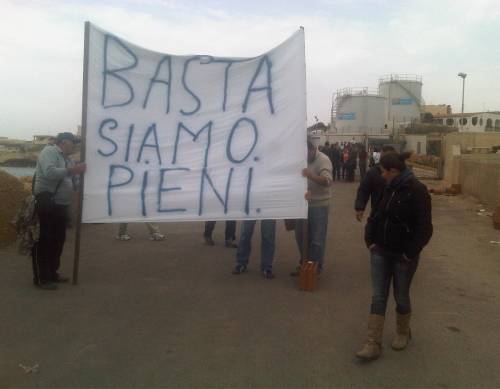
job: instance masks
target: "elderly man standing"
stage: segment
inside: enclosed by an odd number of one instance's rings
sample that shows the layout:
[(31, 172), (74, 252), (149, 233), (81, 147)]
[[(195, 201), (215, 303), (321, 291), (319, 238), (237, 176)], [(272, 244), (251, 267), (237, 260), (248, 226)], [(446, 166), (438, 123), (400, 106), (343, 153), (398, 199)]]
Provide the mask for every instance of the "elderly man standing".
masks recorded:
[(71, 193), (73, 189), (72, 176), (84, 173), (86, 168), (86, 164), (77, 164), (70, 166), (67, 158), (73, 152), (74, 146), (77, 141), (74, 135), (68, 132), (58, 133), (54, 145), (48, 145), (41, 152), (38, 158), (34, 186), (34, 193), (36, 200), (36, 208), (40, 223), (40, 235), (39, 240), (32, 249), (33, 272), (34, 276), (33, 280), (35, 285), (42, 289), (49, 290), (57, 289), (57, 283), (65, 282), (69, 279), (59, 274), (60, 259), (65, 241), (67, 221), (67, 211), (71, 198)]
[[(307, 221), (308, 225), (308, 260), (318, 262), (318, 272), (322, 272), (324, 265), (324, 259), (328, 221), (330, 197), (330, 187), (332, 183), (332, 164), (328, 156), (319, 151), (309, 137), (307, 142), (308, 154), (308, 167), (302, 171), (302, 175), (308, 179), (308, 191), (307, 195), (308, 205), (308, 217)], [(297, 222), (295, 229), (296, 240), (301, 254), (303, 249), (303, 230), (305, 226), (305, 220), (299, 219)], [(290, 275), (295, 276), (299, 275), (300, 266)]]

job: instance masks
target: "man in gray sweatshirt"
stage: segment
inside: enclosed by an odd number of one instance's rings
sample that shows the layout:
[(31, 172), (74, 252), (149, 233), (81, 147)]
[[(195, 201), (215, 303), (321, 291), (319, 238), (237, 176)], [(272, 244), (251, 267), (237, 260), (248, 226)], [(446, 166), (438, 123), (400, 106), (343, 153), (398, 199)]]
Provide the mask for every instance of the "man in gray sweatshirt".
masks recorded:
[[(303, 170), (302, 175), (308, 179), (308, 190), (307, 194), (308, 206), (308, 217), (307, 221), (308, 231), (308, 255), (307, 260), (318, 262), (318, 272), (323, 271), (329, 210), (330, 196), (330, 187), (332, 183), (332, 164), (328, 156), (318, 150), (318, 148), (313, 144), (311, 139), (308, 138), (308, 167)], [(301, 219), (297, 221), (295, 229), (295, 236), (301, 254), (303, 249), (303, 231), (306, 220)], [(298, 277), (300, 267), (290, 274)]]

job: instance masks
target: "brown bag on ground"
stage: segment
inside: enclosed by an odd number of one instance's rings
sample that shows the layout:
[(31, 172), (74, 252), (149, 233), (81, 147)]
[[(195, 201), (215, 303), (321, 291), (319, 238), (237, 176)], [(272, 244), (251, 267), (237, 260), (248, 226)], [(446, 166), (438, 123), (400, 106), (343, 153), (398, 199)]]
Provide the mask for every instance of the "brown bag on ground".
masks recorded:
[(291, 231), (295, 230), (296, 222), (296, 220), (294, 219), (284, 219), (285, 227), (287, 231)]
[(305, 291), (313, 291), (317, 288), (318, 270), (318, 263), (311, 261), (304, 261), (301, 265), (300, 269), (299, 280), (299, 289)]

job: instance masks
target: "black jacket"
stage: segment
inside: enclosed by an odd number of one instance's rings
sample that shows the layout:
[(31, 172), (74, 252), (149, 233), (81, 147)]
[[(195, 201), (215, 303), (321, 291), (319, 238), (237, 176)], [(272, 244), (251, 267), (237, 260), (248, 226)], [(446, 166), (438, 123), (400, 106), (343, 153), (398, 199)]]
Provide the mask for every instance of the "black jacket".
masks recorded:
[(354, 207), (356, 211), (364, 211), (369, 199), (371, 198), (371, 209), (375, 208), (383, 193), (386, 184), (385, 180), (381, 177), (381, 170), (377, 164), (368, 170), (364, 178), (361, 182), (358, 188)]
[(372, 211), (365, 229), (365, 241), (368, 247), (373, 244), (384, 251), (396, 254), (404, 254), (410, 259), (415, 259), (431, 238), (433, 231), (431, 209), (431, 199), (428, 193), (426, 186), (416, 179), (410, 171), (406, 170), (386, 187), (380, 201)]
[(332, 148), (331, 147), (329, 156), (330, 158), (333, 166), (334, 165), (340, 165), (341, 161), (341, 153), (339, 149), (337, 148)]

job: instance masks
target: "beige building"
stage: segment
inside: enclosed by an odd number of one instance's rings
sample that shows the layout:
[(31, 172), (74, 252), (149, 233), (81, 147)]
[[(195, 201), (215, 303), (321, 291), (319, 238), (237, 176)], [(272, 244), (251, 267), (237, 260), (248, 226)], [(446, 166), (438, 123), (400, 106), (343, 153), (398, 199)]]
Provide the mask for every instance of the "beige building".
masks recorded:
[(436, 116), (432, 119), (434, 123), (457, 128), (459, 132), (500, 132), (500, 111), (493, 111), (491, 112), (481, 112), (471, 113), (457, 114), (453, 114), (442, 116)]
[(34, 135), (33, 138), (33, 144), (48, 144), (51, 139), (55, 139), (53, 135)]
[(433, 115), (434, 116), (443, 116), (450, 115), (452, 114), (452, 110), (450, 105), (442, 104), (438, 104), (440, 105), (423, 105), (422, 108), (422, 112), (425, 113), (429, 113)]

